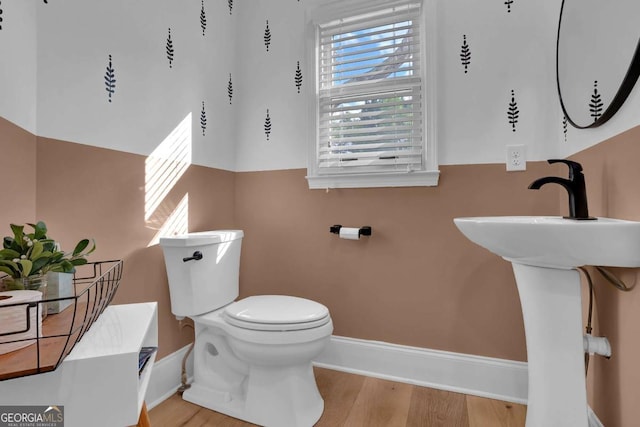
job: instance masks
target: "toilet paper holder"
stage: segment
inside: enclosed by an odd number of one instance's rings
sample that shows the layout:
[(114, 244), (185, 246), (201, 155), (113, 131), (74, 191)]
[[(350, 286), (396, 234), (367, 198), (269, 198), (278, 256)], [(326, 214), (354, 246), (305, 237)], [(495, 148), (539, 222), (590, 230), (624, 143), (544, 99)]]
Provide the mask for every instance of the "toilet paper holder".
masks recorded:
[[(363, 226), (359, 228), (359, 233), (358, 231), (359, 236), (371, 236), (372, 232), (372, 227), (370, 226)], [(342, 227), (342, 225), (337, 224), (339, 225), (336, 225), (330, 226), (330, 232), (334, 234), (339, 234)]]

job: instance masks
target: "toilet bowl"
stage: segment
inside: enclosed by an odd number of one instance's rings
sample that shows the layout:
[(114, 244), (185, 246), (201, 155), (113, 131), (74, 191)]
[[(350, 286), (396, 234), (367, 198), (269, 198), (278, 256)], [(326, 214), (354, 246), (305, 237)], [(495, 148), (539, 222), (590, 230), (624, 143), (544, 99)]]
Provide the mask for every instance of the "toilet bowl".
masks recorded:
[[(187, 316), (193, 319), (195, 328), (194, 361), (194, 379), (190, 388), (183, 393), (184, 400), (258, 425), (284, 427), (297, 427), (312, 426), (320, 417), (325, 405), (318, 391), (311, 362), (325, 347), (334, 328), (328, 310), (324, 305), (299, 297), (276, 295), (259, 295), (237, 300), (240, 245), (243, 234), (240, 230), (224, 230), (161, 238), (169, 282), (173, 313), (177, 316)], [(193, 256), (199, 251), (202, 256)]]

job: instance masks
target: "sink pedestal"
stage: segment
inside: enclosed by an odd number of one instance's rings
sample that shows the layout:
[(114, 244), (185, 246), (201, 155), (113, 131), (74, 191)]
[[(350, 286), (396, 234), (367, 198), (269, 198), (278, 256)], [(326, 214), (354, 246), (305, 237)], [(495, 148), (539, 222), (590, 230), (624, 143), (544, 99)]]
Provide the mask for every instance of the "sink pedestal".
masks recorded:
[(473, 242), (511, 262), (515, 275), (523, 312), (529, 367), (529, 393), (526, 427), (572, 427), (603, 426), (587, 405), (584, 366), (584, 353), (580, 277), (576, 267), (585, 265), (609, 267), (640, 268), (640, 222), (600, 217), (592, 221), (571, 220), (556, 216), (498, 216), (486, 217), (455, 218), (454, 222), (463, 234)]
[(585, 374), (580, 277), (577, 270), (538, 267), (512, 262), (522, 307), (525, 330), (528, 361), (528, 405), (526, 421), (526, 427), (547, 427), (551, 426), (574, 427), (585, 427), (589, 426)]

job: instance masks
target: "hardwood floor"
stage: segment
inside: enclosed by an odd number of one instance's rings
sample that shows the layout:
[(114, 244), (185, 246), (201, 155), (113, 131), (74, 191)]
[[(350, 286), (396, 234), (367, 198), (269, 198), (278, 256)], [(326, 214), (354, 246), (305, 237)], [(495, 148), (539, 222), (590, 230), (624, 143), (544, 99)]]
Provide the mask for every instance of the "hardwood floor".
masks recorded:
[[(526, 406), (456, 393), (437, 390), (396, 382), (350, 374), (316, 367), (315, 372), (319, 390), (325, 401), (325, 411), (315, 427), (498, 427), (521, 427), (525, 426)], [(228, 427), (245, 427), (253, 425), (186, 402), (179, 395), (175, 395), (149, 412), (152, 427), (198, 427), (205, 426)]]

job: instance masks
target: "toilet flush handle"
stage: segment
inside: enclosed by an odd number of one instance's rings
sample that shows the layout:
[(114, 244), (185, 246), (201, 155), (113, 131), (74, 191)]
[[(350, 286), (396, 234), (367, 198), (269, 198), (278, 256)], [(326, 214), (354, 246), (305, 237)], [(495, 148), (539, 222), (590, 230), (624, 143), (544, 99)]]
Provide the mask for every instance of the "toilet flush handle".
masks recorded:
[(187, 262), (193, 260), (201, 260), (203, 257), (202, 253), (199, 251), (195, 251), (191, 257), (187, 257), (183, 258), (183, 262)]

